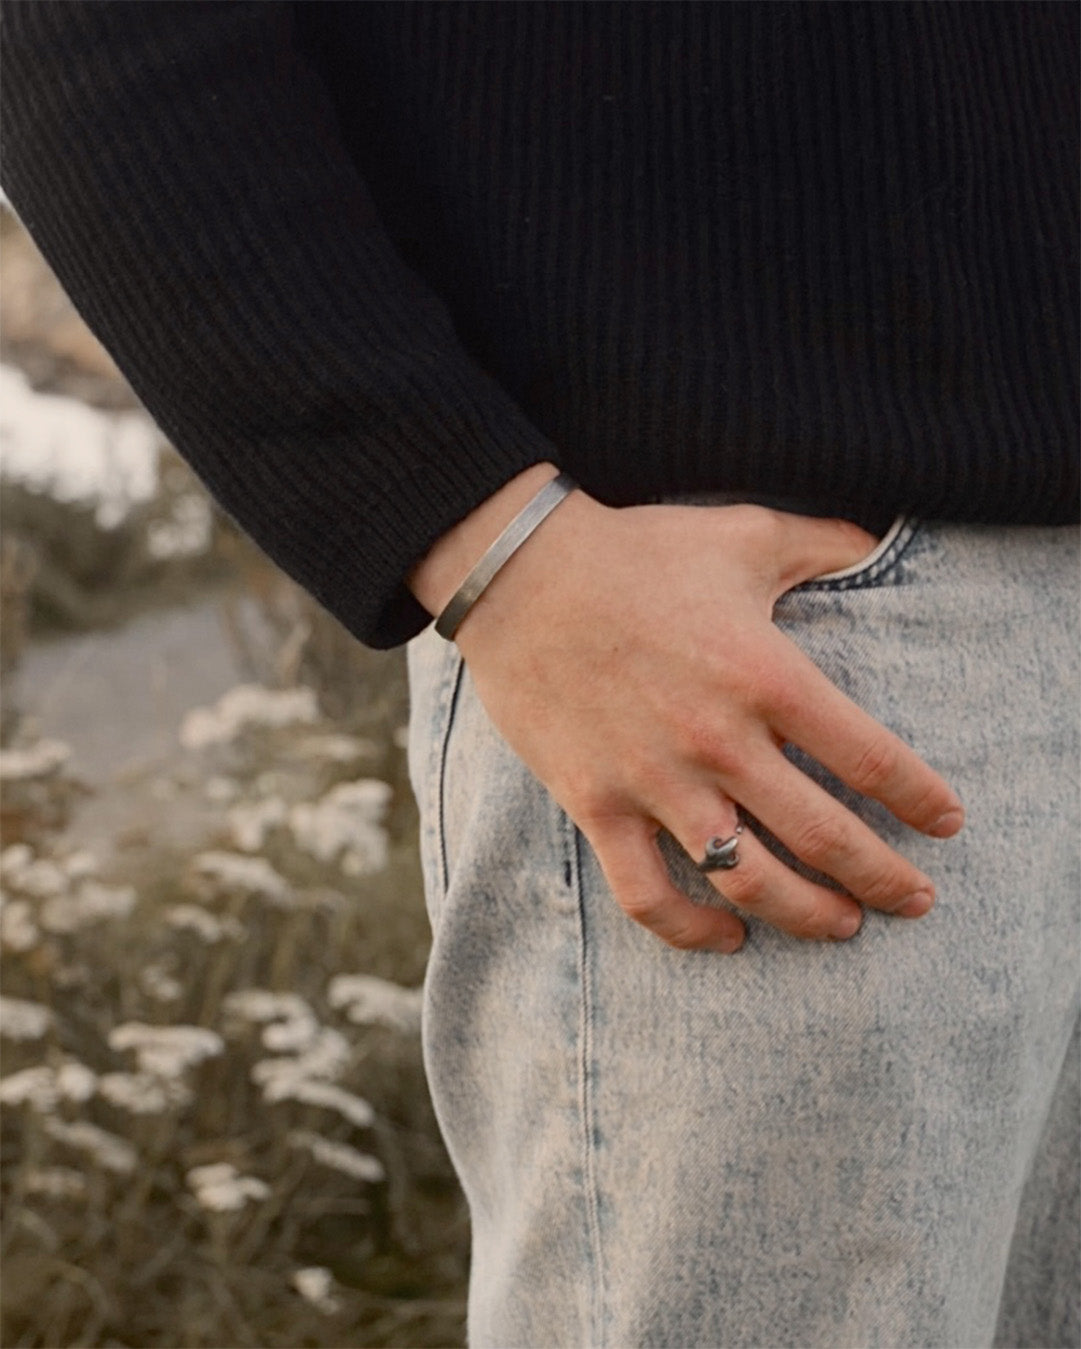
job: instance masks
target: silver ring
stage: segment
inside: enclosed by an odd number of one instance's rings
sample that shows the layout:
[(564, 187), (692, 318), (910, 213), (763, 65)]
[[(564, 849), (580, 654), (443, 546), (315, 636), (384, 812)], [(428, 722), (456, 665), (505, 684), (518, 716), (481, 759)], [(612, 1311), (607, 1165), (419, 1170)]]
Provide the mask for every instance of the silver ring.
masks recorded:
[(738, 865), (740, 859), (737, 851), (738, 839), (744, 828), (743, 824), (739, 824), (732, 836), (725, 838), (718, 836), (713, 837), (706, 843), (704, 860), (696, 864), (699, 871), (703, 873), (732, 869)]

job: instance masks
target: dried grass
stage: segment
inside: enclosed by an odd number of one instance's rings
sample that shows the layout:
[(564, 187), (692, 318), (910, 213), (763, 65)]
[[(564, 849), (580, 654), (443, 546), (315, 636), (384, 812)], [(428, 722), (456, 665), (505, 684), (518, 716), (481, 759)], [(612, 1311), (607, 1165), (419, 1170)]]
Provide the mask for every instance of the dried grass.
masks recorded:
[[(240, 848), (227, 812), (199, 850), (178, 854), (149, 841), (117, 852), (109, 868), (47, 831), (0, 854), (4, 892), (3, 1029), (3, 1344), (11, 1346), (441, 1346), (462, 1343), (467, 1242), (465, 1209), (440, 1141), (422, 1078), (416, 997), (428, 941), (400, 737), (365, 718), (348, 728), (327, 723), (252, 724), (185, 761), (201, 791), (228, 780), (233, 801), (269, 819), (253, 851)], [(301, 806), (310, 812), (358, 771), (343, 747), (361, 745), (368, 774), (378, 764), (389, 787), (366, 795), (369, 833), (382, 839), (385, 864), (364, 875), (343, 864), (350, 850), (321, 850), (288, 823)]]

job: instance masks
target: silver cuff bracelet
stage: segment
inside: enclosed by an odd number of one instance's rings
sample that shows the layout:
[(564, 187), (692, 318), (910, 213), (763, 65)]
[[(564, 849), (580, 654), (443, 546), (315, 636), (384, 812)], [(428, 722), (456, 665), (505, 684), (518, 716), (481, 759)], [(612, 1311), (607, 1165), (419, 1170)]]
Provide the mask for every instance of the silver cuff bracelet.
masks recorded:
[(448, 641), (452, 639), (465, 617), (498, 572), (513, 554), (564, 498), (576, 488), (576, 483), (566, 475), (561, 473), (544, 486), (511, 521), (480, 558), (436, 620), (436, 632)]

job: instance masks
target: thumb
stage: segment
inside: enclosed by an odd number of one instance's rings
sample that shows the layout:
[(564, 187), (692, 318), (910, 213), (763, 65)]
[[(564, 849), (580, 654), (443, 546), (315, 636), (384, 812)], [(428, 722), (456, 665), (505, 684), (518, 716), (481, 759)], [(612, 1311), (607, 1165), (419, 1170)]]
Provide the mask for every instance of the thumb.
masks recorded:
[(779, 545), (776, 556), (777, 595), (807, 581), (851, 567), (865, 559), (878, 545), (879, 540), (865, 529), (847, 520), (812, 517), (794, 514), (777, 513), (780, 522)]

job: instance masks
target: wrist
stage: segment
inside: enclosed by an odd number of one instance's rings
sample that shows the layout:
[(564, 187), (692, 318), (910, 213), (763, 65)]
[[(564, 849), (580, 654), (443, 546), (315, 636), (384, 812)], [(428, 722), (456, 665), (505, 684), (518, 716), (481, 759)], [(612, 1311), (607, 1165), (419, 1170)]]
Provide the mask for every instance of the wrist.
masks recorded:
[(578, 488), (565, 497), (522, 546), (509, 557), (460, 624), (455, 640), (469, 664), (505, 650), (544, 632), (549, 638), (567, 621), (573, 621), (580, 608), (574, 600), (582, 596), (597, 573), (596, 550), (607, 517), (616, 514)]
[(483, 502), (440, 538), (408, 576), (406, 583), (419, 602), (434, 616), (441, 612), (480, 558), (511, 521), (546, 484), (557, 476), (559, 470), (552, 463), (541, 463), (524, 470)]

